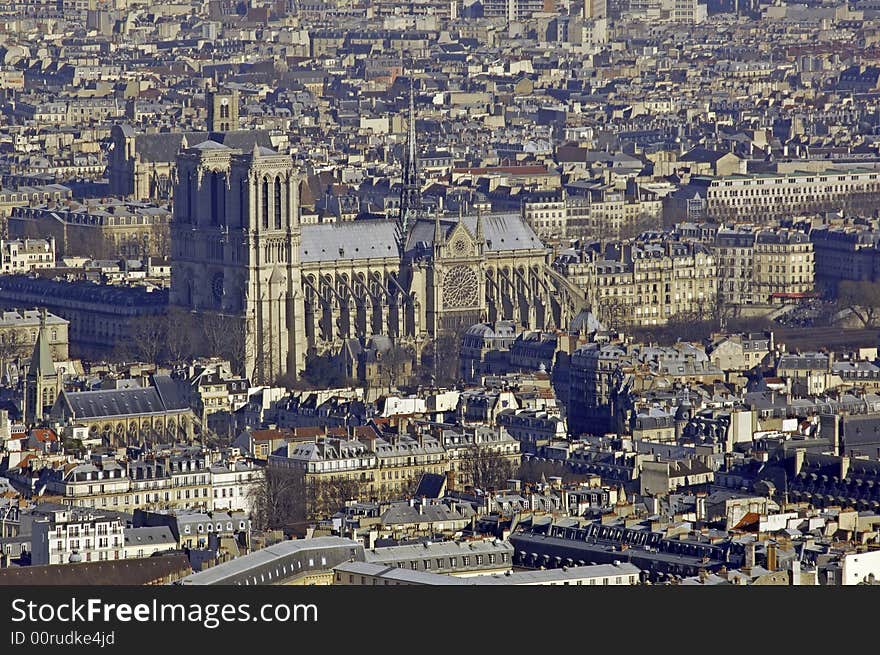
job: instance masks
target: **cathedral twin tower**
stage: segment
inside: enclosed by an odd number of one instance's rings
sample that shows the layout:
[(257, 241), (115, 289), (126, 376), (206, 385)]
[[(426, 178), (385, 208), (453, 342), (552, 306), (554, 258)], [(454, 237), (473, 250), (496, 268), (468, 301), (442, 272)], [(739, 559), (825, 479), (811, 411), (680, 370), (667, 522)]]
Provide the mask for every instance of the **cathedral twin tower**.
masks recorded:
[(227, 339), (242, 341), (232, 349), (240, 352), (245, 374), (256, 380), (270, 382), (287, 371), (300, 372), (305, 366), (305, 345), (302, 339), (304, 312), (300, 265), (299, 180), (290, 157), (255, 144), (248, 153), (211, 140), (206, 140), (191, 148), (184, 143), (178, 159), (172, 230), (172, 271), (171, 304), (199, 312), (216, 314), (239, 322), (227, 321)]

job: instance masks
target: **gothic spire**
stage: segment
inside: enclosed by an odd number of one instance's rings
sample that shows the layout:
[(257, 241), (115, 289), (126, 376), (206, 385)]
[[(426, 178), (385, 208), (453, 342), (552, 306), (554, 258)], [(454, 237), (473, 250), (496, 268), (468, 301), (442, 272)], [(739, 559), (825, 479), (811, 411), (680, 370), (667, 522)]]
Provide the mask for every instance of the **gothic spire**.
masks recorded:
[(415, 184), (418, 180), (416, 138), (416, 126), (414, 104), (414, 88), (412, 76), (410, 77), (409, 98), (408, 125), (407, 148), (407, 158), (408, 164), (407, 171), (412, 177), (411, 181)]
[(435, 218), (434, 233), (433, 244), (435, 247), (443, 244), (444, 237), (440, 220), (440, 215), (439, 210), (435, 212)]
[(37, 338), (32, 355), (28, 372), (28, 377), (32, 378), (47, 377), (55, 375), (54, 361), (52, 357), (46, 330), (46, 324), (47, 318), (45, 308), (40, 312), (40, 325)]
[(400, 195), (400, 205), (397, 230), (398, 248), (402, 252), (414, 218), (423, 210), (418, 170), (417, 142), (416, 138), (413, 81), (410, 75), (408, 126), (406, 148), (404, 156), (402, 181)]

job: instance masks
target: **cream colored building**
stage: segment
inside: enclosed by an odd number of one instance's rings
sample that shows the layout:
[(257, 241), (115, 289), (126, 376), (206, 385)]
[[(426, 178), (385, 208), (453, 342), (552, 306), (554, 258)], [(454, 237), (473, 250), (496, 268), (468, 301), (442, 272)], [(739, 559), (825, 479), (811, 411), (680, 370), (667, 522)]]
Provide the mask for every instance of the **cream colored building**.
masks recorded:
[(880, 170), (853, 167), (847, 168), (828, 168), (823, 171), (798, 171), (782, 173), (736, 175), (701, 179), (697, 183), (705, 187), (706, 210), (709, 216), (719, 219), (753, 219), (757, 216), (767, 219), (772, 217), (839, 209), (842, 204), (860, 203), (865, 204), (876, 203), (876, 197), (880, 190)]
[[(6, 311), (0, 313), (0, 343), (6, 344), (7, 351), (19, 349), (22, 356), (30, 355), (37, 340), (41, 317), (39, 309)], [(51, 356), (54, 361), (59, 362), (68, 360), (69, 354), (69, 340), (68, 335), (69, 321), (48, 312), (46, 318), (46, 335)]]
[(51, 268), (55, 267), (55, 241), (52, 236), (46, 239), (0, 240), (0, 266), (4, 274), (23, 274), (34, 270)]
[(700, 244), (667, 241), (662, 243), (648, 243), (631, 245), (617, 244), (603, 256), (597, 255), (583, 263), (563, 265), (563, 274), (585, 287), (595, 313), (600, 321), (611, 327), (662, 325), (673, 317), (704, 315), (712, 310), (717, 298), (717, 277), (715, 257), (708, 248)]
[(776, 300), (797, 299), (814, 292), (814, 259), (813, 246), (808, 235), (796, 231), (778, 230), (761, 232), (756, 237), (754, 260), (753, 295), (762, 304)]
[(585, 197), (568, 195), (563, 192), (547, 192), (523, 204), (523, 217), (542, 239), (556, 239), (589, 236), (614, 239), (634, 235), (642, 225), (654, 223), (659, 226), (663, 211), (662, 200), (644, 200), (628, 198), (622, 193), (608, 193), (602, 200), (591, 200)]
[(269, 467), (291, 471), (299, 475), (307, 486), (314, 484), (316, 489), (329, 483), (349, 484), (359, 498), (387, 499), (398, 497), (413, 487), (424, 473), (445, 474), (450, 471), (455, 471), (456, 487), (472, 483), (466, 460), (475, 451), (496, 453), (513, 465), (518, 465), (520, 458), (519, 443), (504, 430), (478, 426), (464, 431), (438, 428), (429, 433), (381, 438), (364, 428), (350, 438), (317, 437), (313, 440), (289, 442), (285, 455), (273, 454), (269, 456)]

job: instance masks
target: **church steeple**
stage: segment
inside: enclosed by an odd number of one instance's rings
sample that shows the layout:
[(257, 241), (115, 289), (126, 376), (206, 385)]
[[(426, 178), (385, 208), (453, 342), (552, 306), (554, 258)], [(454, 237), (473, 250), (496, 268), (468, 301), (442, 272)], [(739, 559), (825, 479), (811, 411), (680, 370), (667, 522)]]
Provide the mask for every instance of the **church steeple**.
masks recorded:
[(415, 118), (413, 81), (410, 76), (408, 127), (402, 174), (402, 181), (400, 195), (400, 205), (397, 230), (398, 247), (401, 253), (404, 249), (407, 236), (414, 220), (423, 209), (419, 177)]
[(46, 407), (50, 407), (54, 402), (58, 392), (58, 378), (48, 339), (46, 324), (46, 311), (42, 308), (40, 316), (40, 325), (30, 362), (25, 381), (25, 391), (24, 414), (26, 423), (30, 425), (41, 419)]

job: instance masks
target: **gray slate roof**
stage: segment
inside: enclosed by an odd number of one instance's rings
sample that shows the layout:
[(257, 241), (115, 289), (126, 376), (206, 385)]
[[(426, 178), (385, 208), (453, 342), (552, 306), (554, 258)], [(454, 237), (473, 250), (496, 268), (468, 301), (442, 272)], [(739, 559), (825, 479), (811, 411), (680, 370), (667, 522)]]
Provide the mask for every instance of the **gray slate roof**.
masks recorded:
[(395, 237), (396, 231), (396, 222), (388, 220), (365, 220), (352, 222), (309, 225), (302, 225), (301, 259), (302, 263), (330, 261), (339, 259), (354, 260), (397, 257)]
[(184, 136), (189, 147), (194, 147), (203, 142), (210, 140), (229, 148), (242, 150), (248, 152), (252, 150), (255, 143), (261, 147), (271, 147), (271, 140), (267, 130), (237, 130), (226, 132), (176, 132), (145, 134), (137, 134), (135, 138), (135, 148), (138, 155), (146, 162), (175, 162)]
[[(482, 215), (482, 228), (487, 251), (492, 252), (499, 251), (533, 249), (543, 249), (544, 245), (532, 229), (519, 213)], [(433, 246), (435, 222), (432, 218), (418, 220), (412, 228), (407, 245), (407, 251), (415, 250), (417, 244), (423, 242)], [(460, 219), (472, 237), (476, 234), (477, 216), (465, 216)], [(441, 228), (446, 239), (455, 228), (458, 221), (457, 219), (441, 219)]]
[(124, 537), (125, 545), (131, 547), (141, 545), (172, 544), (176, 545), (177, 542), (169, 528), (165, 526), (152, 527), (124, 528)]
[(64, 391), (58, 401), (77, 419), (103, 418), (164, 413), (174, 411), (182, 411), (189, 408), (177, 385), (167, 376), (153, 376), (154, 386), (143, 388), (131, 388), (73, 392)]

